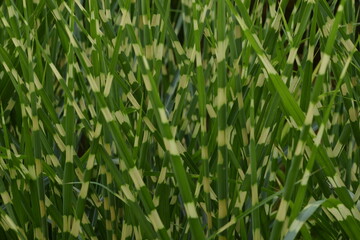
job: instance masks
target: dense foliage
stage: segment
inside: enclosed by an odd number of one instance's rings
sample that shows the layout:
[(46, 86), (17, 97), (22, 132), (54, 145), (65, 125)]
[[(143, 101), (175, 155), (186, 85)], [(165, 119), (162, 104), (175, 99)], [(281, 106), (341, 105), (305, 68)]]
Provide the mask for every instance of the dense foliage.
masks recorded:
[(359, 103), (360, 97), (359, 0), (205, 0), (201, 1), (135, 0), (112, 1), (108, 0), (6, 0), (0, 2), (0, 233), (2, 239), (256, 239), (359, 239), (360, 219), (360, 149)]

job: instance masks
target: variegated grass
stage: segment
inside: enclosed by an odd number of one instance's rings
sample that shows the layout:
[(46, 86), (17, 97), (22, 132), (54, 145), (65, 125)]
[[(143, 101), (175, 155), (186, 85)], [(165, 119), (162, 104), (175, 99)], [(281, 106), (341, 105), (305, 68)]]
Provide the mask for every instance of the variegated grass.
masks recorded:
[(359, 2), (352, 0), (263, 1), (217, 0), (193, 1), (136, 1), (82, 0), (58, 1), (51, 0), (25, 1), (4, 0), (0, 6), (0, 121), (0, 203), (0, 234), (7, 239), (311, 239), (359, 239), (359, 147), (360, 143), (359, 114)]

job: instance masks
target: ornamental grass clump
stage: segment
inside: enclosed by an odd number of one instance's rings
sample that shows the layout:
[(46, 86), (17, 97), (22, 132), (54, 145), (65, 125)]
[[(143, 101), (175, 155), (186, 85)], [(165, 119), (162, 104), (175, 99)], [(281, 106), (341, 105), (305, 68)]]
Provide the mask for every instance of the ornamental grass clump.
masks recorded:
[(145, 0), (141, 1), (77, 0), (62, 1), (48, 0), (4, 0), (0, 4), (0, 235), (2, 239), (249, 239), (359, 239), (360, 219), (360, 148), (359, 102), (360, 98), (359, 2), (355, 0), (311, 0), (283, 1), (215, 0), (195, 1)]

